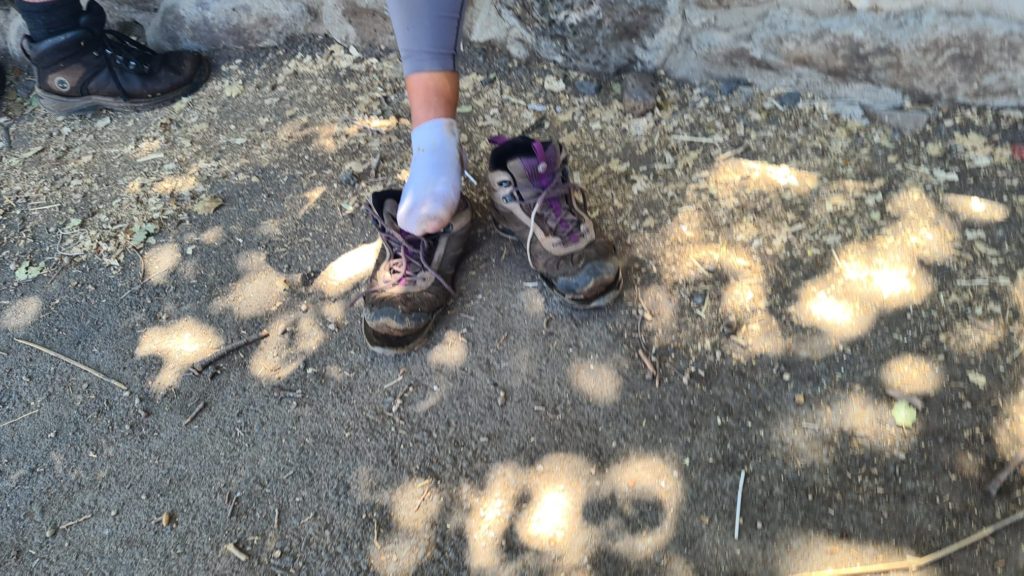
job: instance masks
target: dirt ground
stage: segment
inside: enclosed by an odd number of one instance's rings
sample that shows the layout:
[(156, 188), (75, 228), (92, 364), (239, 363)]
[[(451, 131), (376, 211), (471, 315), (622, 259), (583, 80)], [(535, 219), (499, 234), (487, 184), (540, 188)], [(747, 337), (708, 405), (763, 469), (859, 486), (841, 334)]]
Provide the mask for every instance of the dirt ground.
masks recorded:
[[(934, 109), (926, 127), (912, 134), (837, 113), (827, 102), (761, 93), (737, 83), (689, 87), (661, 79), (657, 110), (635, 119), (620, 104), (621, 79), (589, 76), (479, 52), (467, 55), (461, 121), (472, 174), (484, 184), (488, 135), (527, 132), (561, 137), (602, 229), (619, 244), (629, 271), (624, 298), (604, 311), (577, 312), (560, 305), (529, 270), (523, 251), (488, 228), (485, 188), (466, 184), (478, 218), (472, 249), (457, 278), (459, 293), (424, 349), (395, 359), (370, 354), (362, 339), (356, 296), (377, 252), (374, 235), (361, 206), (370, 191), (400, 184), (408, 159), (408, 113), (395, 54), (364, 54), (324, 42), (277, 50), (214, 54), (217, 65), (208, 87), (179, 105), (152, 113), (55, 118), (36, 108), (18, 74), (4, 97), (15, 147), (0, 149), (0, 572), (7, 574), (683, 574), (780, 575), (923, 555), (967, 536), (1024, 507), (1024, 479), (1013, 474), (994, 498), (984, 486), (1024, 448), (1022, 217), (1022, 112), (964, 108)], [(921, 574), (1024, 574), (1024, 525), (1017, 524), (925, 570)], [(225, 357), (198, 377), (188, 367), (227, 344), (263, 331), (270, 337)], [(14, 339), (44, 345), (125, 384), (127, 392)], [(738, 540), (733, 530), (741, 470), (745, 475)]]

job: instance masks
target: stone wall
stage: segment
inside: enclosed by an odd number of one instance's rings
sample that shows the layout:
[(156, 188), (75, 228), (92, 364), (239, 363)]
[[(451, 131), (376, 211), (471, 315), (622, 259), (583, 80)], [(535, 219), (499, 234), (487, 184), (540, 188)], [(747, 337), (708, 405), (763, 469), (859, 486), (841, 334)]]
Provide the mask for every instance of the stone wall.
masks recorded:
[[(495, 44), (520, 59), (541, 58), (573, 68), (610, 73), (631, 69), (662, 69), (672, 77), (696, 81), (741, 77), (761, 87), (814, 92), (830, 98), (848, 100), (883, 109), (901, 107), (907, 102), (955, 102), (1019, 107), (1024, 101), (1024, 0), (470, 0), (463, 34), (469, 50), (475, 42)], [(187, 47), (204, 49), (274, 45), (304, 34), (327, 34), (345, 44), (394, 46), (383, 0), (104, 0), (115, 24), (145, 35), (148, 42), (160, 48)], [(7, 31), (8, 47), (16, 49), (21, 23), (0, 0), (0, 23)]]

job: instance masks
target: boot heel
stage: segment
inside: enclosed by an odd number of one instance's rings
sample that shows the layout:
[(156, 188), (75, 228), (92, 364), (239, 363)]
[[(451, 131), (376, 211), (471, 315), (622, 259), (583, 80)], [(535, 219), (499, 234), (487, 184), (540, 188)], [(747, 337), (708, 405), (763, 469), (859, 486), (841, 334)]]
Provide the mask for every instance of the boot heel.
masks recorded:
[(63, 97), (55, 95), (36, 89), (35, 94), (38, 99), (40, 106), (52, 114), (64, 116), (89, 112), (98, 108), (98, 106), (87, 98), (75, 98)]

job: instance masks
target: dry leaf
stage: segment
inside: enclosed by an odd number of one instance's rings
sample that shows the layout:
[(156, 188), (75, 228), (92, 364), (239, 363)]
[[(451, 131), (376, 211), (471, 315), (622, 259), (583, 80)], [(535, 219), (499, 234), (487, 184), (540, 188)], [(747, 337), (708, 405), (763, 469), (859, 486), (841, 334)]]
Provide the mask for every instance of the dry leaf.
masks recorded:
[(220, 197), (205, 195), (200, 197), (193, 207), (193, 211), (197, 214), (202, 215), (210, 215), (223, 205), (224, 201)]

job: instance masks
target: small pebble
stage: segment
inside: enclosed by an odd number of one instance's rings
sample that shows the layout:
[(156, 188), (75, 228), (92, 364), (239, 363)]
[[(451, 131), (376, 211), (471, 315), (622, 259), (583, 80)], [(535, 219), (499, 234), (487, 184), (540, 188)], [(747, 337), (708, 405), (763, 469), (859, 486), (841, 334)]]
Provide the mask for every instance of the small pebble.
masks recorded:
[(791, 91), (779, 95), (775, 97), (776, 102), (784, 108), (792, 108), (798, 105), (801, 100), (801, 94), (795, 91)]
[(794, 397), (794, 401), (797, 406), (803, 406), (805, 403), (805, 397), (803, 393), (797, 393)]
[(349, 170), (345, 170), (339, 175), (339, 179), (341, 183), (347, 186), (355, 186), (358, 184), (358, 180), (353, 171)]
[(694, 307), (699, 308), (703, 307), (706, 300), (706, 293), (702, 292), (695, 292), (691, 294), (691, 302)]
[(48, 538), (52, 538), (56, 535), (58, 531), (56, 527), (51, 527), (47, 529), (46, 533), (46, 537)]
[(592, 80), (577, 80), (574, 85), (578, 93), (585, 96), (596, 96), (601, 91), (601, 84)]

